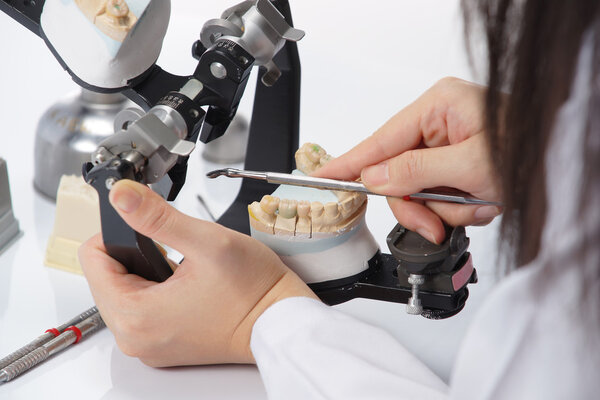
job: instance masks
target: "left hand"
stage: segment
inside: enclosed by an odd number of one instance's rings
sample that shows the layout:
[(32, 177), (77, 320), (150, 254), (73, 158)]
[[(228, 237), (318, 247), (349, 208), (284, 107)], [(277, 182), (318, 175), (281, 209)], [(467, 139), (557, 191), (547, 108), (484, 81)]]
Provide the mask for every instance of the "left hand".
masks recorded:
[(254, 322), (270, 305), (286, 297), (303, 296), (317, 298), (301, 279), (285, 266), (276, 254), (261, 243), (247, 236), (216, 224), (192, 218), (174, 209), (147, 187), (132, 181), (124, 180), (115, 184), (110, 193), (110, 201), (126, 222), (135, 230), (181, 252), (185, 258), (170, 278), (161, 283), (152, 282), (127, 272), (126, 268), (109, 256), (99, 234), (81, 246), (79, 254), (82, 266), (97, 306), (108, 328), (113, 332), (118, 345), (124, 353), (139, 358), (150, 366), (163, 366), (226, 363), (254, 363), (249, 344)]

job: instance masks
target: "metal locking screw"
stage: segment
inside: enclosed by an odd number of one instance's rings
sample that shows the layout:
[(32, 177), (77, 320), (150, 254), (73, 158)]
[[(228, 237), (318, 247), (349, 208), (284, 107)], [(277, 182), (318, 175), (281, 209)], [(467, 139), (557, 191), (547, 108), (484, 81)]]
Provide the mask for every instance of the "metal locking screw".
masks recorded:
[(408, 314), (419, 315), (423, 312), (423, 308), (420, 299), (418, 298), (419, 294), (419, 286), (425, 282), (425, 277), (422, 275), (410, 274), (408, 278), (408, 283), (412, 285), (412, 295), (409, 299), (407, 303), (406, 310)]

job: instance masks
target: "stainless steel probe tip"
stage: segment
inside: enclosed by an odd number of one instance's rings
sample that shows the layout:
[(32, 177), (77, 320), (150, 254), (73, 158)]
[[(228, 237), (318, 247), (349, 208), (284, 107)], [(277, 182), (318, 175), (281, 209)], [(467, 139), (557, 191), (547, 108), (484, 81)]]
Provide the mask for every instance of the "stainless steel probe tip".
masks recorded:
[(227, 168), (223, 169), (220, 169), (211, 171), (206, 174), (207, 177), (211, 179), (213, 179), (223, 175), (227, 175)]
[(242, 177), (241, 170), (234, 168), (224, 168), (222, 169), (214, 170), (207, 173), (206, 176), (211, 179), (212, 179), (216, 178), (220, 176), (235, 177)]

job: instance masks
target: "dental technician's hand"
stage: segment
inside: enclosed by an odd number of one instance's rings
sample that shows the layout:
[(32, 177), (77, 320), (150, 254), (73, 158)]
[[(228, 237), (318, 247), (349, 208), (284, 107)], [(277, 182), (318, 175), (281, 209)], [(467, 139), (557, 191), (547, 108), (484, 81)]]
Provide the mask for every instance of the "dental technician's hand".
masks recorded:
[(148, 281), (136, 275), (128, 274), (125, 268), (107, 254), (99, 234), (82, 245), (79, 254), (82, 266), (94, 298), (104, 320), (115, 336), (118, 345), (124, 353), (140, 358), (144, 363), (153, 366), (162, 366), (225, 363), (250, 363), (254, 361), (249, 346), (251, 333), (255, 320), (272, 304), (286, 297), (303, 296), (316, 298), (313, 292), (290, 270), (283, 264), (277, 255), (261, 243), (249, 237), (216, 224), (191, 218), (174, 209), (146, 186), (125, 179), (114, 185), (110, 194), (111, 203), (127, 223), (137, 231), (181, 252), (186, 259), (176, 268), (174, 275), (162, 283)]
[(435, 243), (443, 242), (445, 234), (441, 220), (451, 225), (485, 225), (501, 212), (500, 207), (490, 206), (462, 205), (431, 201), (404, 201), (401, 197), (429, 188), (442, 187), (456, 188), (482, 200), (501, 201), (499, 182), (493, 168), (484, 131), (484, 104), (485, 88), (454, 78), (445, 78), (437, 83), (413, 103), (398, 113), (372, 135), (343, 155), (333, 160), (315, 172), (314, 176), (351, 180), (361, 177), (364, 184), (373, 192), (399, 197), (389, 197), (388, 202), (397, 220), (403, 225)]

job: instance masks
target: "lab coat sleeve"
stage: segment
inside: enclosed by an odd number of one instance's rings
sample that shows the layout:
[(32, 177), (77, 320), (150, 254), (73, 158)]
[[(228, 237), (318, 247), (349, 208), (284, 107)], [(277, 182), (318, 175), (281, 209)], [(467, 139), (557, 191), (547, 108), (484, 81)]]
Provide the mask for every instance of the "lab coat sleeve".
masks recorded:
[(254, 325), (251, 340), (251, 348), (261, 374), (269, 399), (443, 399), (447, 397), (448, 388), (444, 382), (411, 354), (387, 332), (346, 315), (313, 299), (297, 297), (285, 299), (274, 304), (261, 315)]

